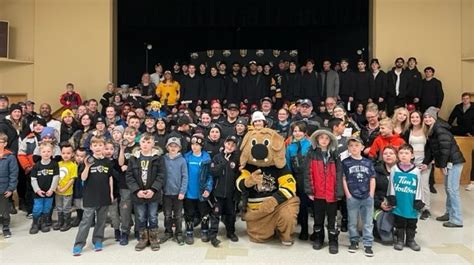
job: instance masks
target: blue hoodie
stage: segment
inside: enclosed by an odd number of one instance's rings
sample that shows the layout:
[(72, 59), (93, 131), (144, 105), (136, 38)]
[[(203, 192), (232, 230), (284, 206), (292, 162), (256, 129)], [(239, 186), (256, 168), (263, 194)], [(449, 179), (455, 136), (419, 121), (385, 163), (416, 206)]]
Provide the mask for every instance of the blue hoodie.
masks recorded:
[(185, 198), (192, 199), (198, 199), (203, 202), (208, 199), (202, 197), (202, 193), (205, 191), (211, 192), (213, 185), (213, 179), (209, 171), (209, 168), (211, 161), (210, 155), (206, 152), (202, 150), (201, 156), (197, 157), (191, 151), (185, 154), (185, 158), (187, 163), (188, 171), (188, 184)]
[(179, 152), (176, 157), (172, 158), (167, 154), (165, 154), (164, 159), (165, 164), (166, 168), (165, 180), (164, 189), (164, 195), (172, 195), (185, 194), (187, 189), (188, 183), (188, 175), (187, 162)]
[[(292, 142), (287, 146), (286, 153), (286, 160), (287, 166), (292, 172), (291, 163), (291, 157), (297, 156), (298, 152), (298, 145), (296, 141), (292, 139)], [(301, 145), (301, 150), (300, 152), (305, 158), (307, 154), (311, 147), (311, 143), (310, 140), (305, 137), (299, 141)]]

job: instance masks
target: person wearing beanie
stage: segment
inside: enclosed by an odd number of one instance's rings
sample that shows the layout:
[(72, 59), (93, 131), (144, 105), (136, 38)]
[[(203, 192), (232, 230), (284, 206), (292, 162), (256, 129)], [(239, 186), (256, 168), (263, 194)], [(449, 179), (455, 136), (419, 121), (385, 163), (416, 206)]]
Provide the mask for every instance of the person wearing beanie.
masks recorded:
[(421, 167), (422, 170), (427, 170), (428, 166), (433, 160), (436, 167), (441, 168), (445, 177), (444, 181), (446, 188), (447, 201), (445, 214), (435, 219), (443, 222), (443, 227), (454, 228), (463, 227), (463, 220), (460, 196), (459, 191), (461, 173), (465, 162), (464, 157), (453, 135), (450, 131), (450, 125), (446, 122), (438, 118), (438, 109), (434, 107), (430, 107), (424, 112), (423, 121), (428, 130), (428, 138), (426, 146), (425, 158)]
[(188, 173), (188, 183), (184, 203), (184, 210), (186, 229), (186, 244), (190, 245), (194, 244), (194, 217), (198, 214), (201, 218), (201, 242), (209, 242), (209, 218), (210, 208), (208, 200), (213, 188), (213, 178), (209, 171), (209, 169), (211, 162), (211, 157), (207, 152), (202, 150), (204, 141), (202, 134), (194, 134), (191, 138), (191, 150), (184, 155), (187, 163)]
[(203, 150), (208, 152), (211, 158), (212, 159), (215, 155), (219, 153), (223, 145), (222, 134), (222, 127), (218, 124), (214, 123), (210, 125), (209, 134), (206, 136), (203, 147)]
[(68, 109), (65, 109), (61, 114), (61, 118), (60, 137), (60, 143), (63, 142), (67, 141), (71, 138), (74, 133), (78, 128), (78, 124), (76, 120), (74, 118), (74, 114), (72, 110)]
[(264, 128), (267, 124), (266, 118), (265, 117), (263, 113), (259, 111), (255, 111), (252, 115), (251, 123), (255, 130), (258, 130)]

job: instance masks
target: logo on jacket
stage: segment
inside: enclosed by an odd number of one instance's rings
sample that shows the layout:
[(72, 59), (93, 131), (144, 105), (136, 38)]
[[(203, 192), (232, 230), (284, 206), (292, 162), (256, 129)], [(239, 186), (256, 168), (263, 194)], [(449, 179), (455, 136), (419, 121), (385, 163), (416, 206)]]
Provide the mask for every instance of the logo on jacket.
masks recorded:
[(257, 191), (260, 192), (270, 192), (276, 189), (276, 181), (274, 177), (271, 174), (263, 173), (263, 179), (261, 185), (257, 185), (255, 186)]

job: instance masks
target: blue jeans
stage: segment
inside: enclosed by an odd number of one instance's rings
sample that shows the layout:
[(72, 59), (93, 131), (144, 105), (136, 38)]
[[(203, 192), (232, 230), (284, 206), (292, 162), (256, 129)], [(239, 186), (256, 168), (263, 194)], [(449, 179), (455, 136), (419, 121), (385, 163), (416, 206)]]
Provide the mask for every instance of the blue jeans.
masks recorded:
[(136, 203), (134, 206), (135, 212), (138, 216), (138, 228), (139, 230), (146, 229), (153, 229), (158, 228), (158, 217), (157, 213), (158, 209), (158, 201), (154, 201), (152, 202), (140, 203)]
[(446, 202), (446, 211), (449, 216), (449, 222), (454, 223), (452, 224), (463, 225), (461, 203), (459, 190), (461, 173), (463, 168), (463, 164), (461, 163), (459, 164), (454, 164), (451, 169), (448, 169), (448, 173), (445, 177), (445, 188), (447, 197)]
[(53, 201), (53, 197), (46, 197), (44, 198), (34, 198), (34, 201), (32, 213), (33, 217), (36, 218), (40, 217), (43, 214), (48, 214), (51, 212), (52, 208)]
[(359, 199), (352, 197), (347, 199), (348, 221), (348, 229), (351, 242), (359, 242), (359, 238), (360, 238), (357, 226), (359, 218), (359, 214), (362, 221), (363, 229), (362, 233), (363, 237), (362, 238), (364, 246), (372, 246), (373, 240), (373, 233), (372, 235), (373, 227), (373, 221), (374, 201), (372, 197), (368, 197), (367, 199)]

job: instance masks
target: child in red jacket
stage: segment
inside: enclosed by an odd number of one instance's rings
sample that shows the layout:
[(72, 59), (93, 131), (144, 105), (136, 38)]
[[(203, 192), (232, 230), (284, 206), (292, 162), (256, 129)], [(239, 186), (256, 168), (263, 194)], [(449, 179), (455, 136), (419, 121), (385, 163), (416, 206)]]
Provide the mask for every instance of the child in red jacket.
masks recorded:
[(60, 96), (60, 103), (66, 108), (70, 109), (77, 106), (82, 105), (82, 100), (79, 94), (74, 91), (74, 84), (70, 83), (69, 82), (66, 86), (66, 92)]
[(402, 145), (406, 143), (400, 136), (400, 135), (393, 132), (393, 124), (390, 118), (385, 118), (380, 121), (380, 135), (376, 137), (373, 143), (370, 148), (369, 154), (368, 154), (370, 158), (380, 160), (382, 156), (381, 157), (381, 153), (386, 146), (392, 146), (397, 150)]
[(336, 137), (330, 132), (326, 130), (318, 130), (311, 135), (312, 148), (308, 152), (307, 159), (308, 163), (304, 179), (305, 191), (309, 198), (313, 200), (314, 218), (314, 231), (315, 239), (313, 243), (313, 249), (318, 250), (322, 248), (324, 240), (324, 224), (325, 218), (327, 215), (327, 225), (329, 241), (329, 253), (334, 254), (338, 253), (338, 232), (336, 226), (336, 221), (338, 201), (343, 197), (342, 172), (341, 162), (337, 152), (338, 145)]

